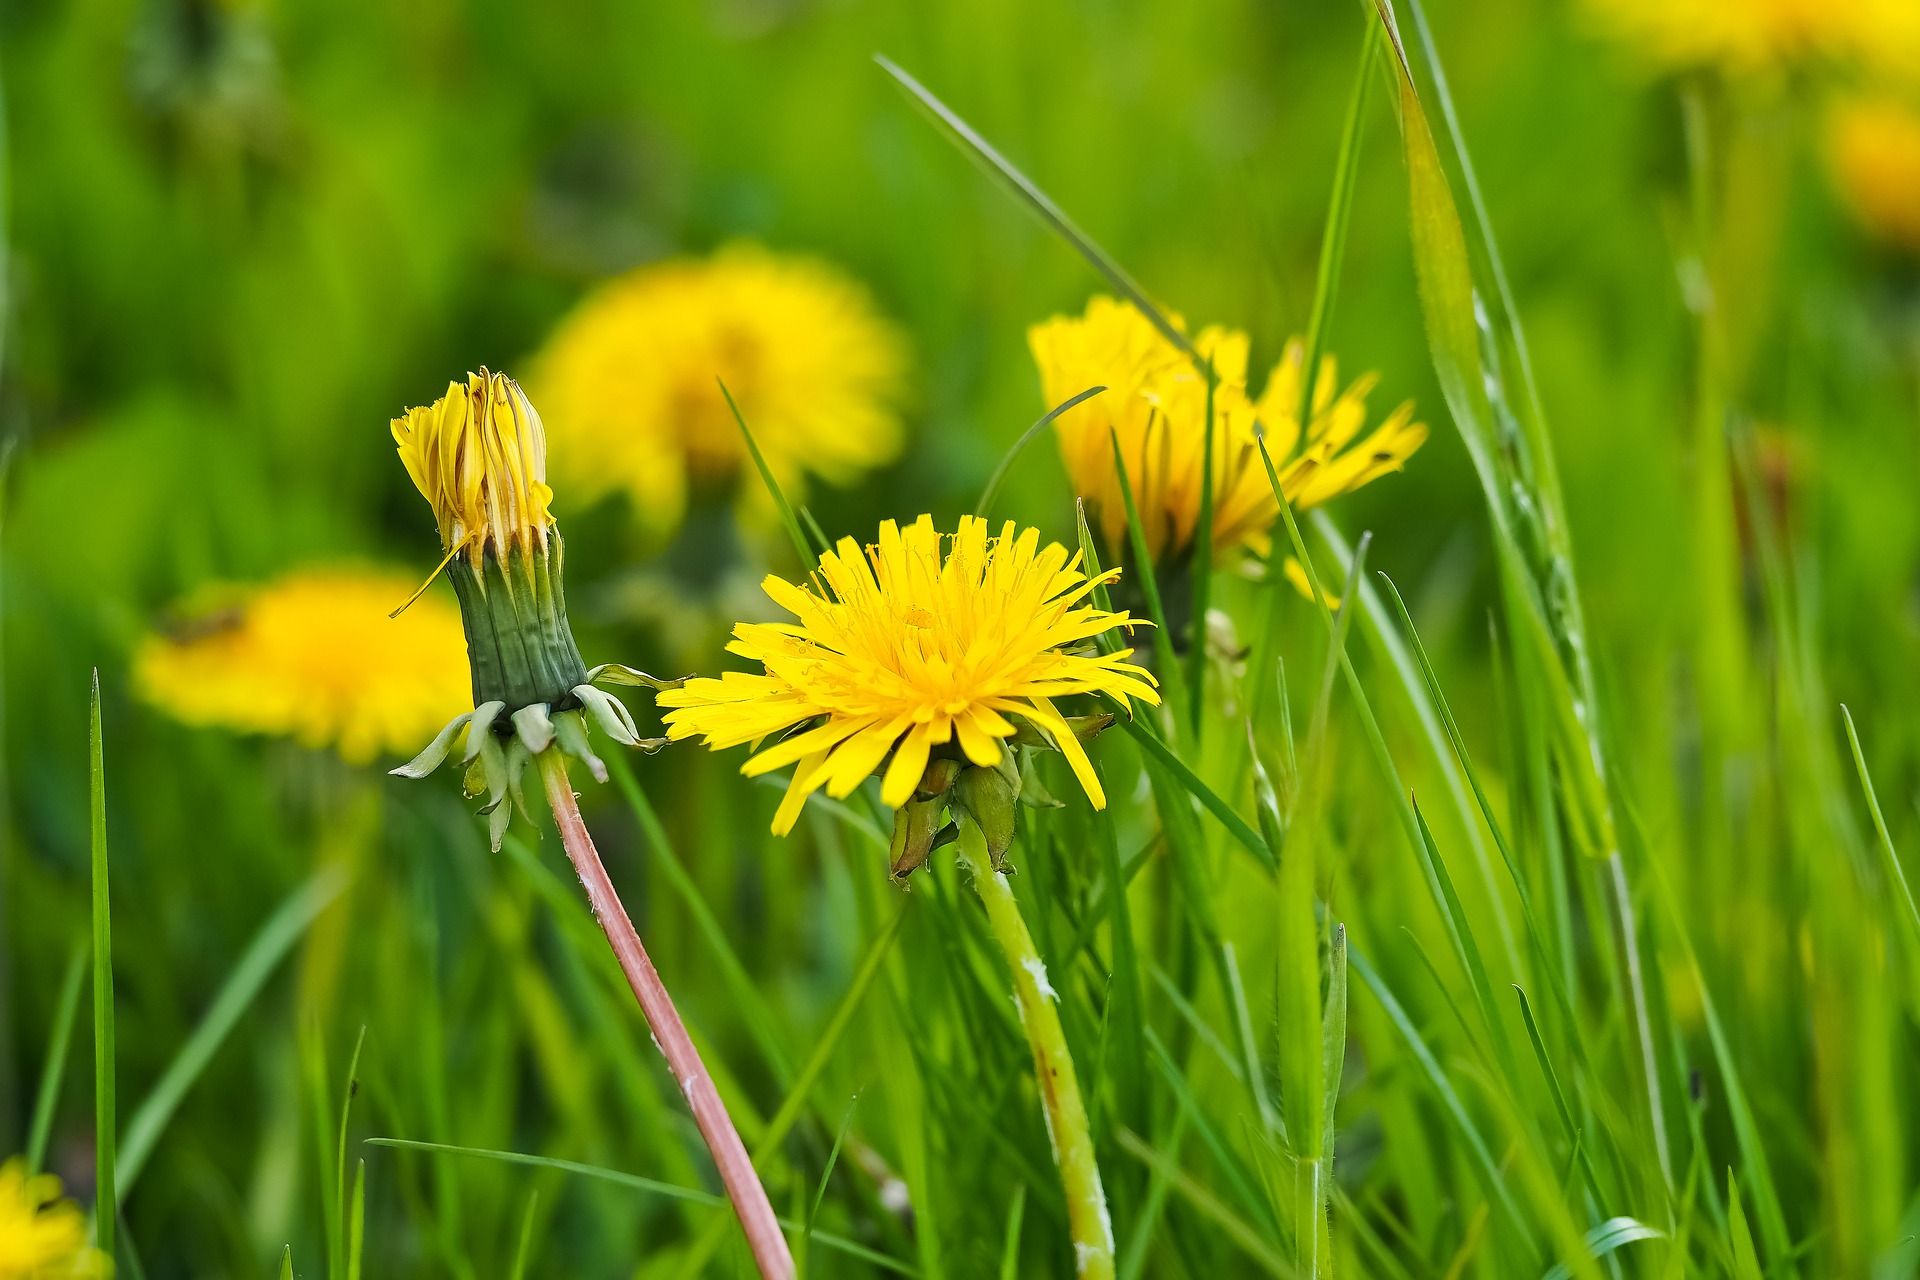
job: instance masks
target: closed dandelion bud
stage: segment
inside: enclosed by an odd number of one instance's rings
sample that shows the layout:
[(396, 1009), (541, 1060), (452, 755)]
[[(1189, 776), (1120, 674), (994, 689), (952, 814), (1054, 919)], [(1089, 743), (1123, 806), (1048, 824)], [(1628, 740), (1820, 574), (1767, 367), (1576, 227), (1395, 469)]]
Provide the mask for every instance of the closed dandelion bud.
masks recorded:
[(901, 881), (927, 862), (942, 824), (942, 817), (946, 804), (944, 797), (928, 798), (915, 797), (897, 809), (890, 844), (890, 874), (896, 882)]
[(486, 793), (493, 846), (498, 849), (512, 805), (521, 807), (521, 774), (529, 761), (554, 747), (584, 763), (597, 780), (606, 780), (606, 768), (589, 744), (589, 721), (621, 745), (654, 750), (665, 740), (642, 739), (627, 708), (596, 684), (646, 685), (658, 689), (678, 686), (613, 663), (587, 669), (573, 637), (566, 614), (563, 545), (550, 510), (552, 491), (546, 483), (546, 440), (540, 417), (513, 379), (483, 370), (450, 387), (434, 405), (412, 409), (391, 424), (401, 460), (435, 514), (448, 571), (459, 599), (467, 645), (474, 709), (452, 720), (414, 761), (393, 773), (422, 778), (446, 760), (463, 728), (465, 785), (469, 794)]
[(1003, 750), (999, 764), (992, 766), (968, 766), (955, 784), (951, 799), (954, 806), (963, 809), (980, 828), (986, 842), (992, 865), (997, 871), (1013, 839), (1016, 813), (1021, 789), (1020, 774), (1010, 751)]

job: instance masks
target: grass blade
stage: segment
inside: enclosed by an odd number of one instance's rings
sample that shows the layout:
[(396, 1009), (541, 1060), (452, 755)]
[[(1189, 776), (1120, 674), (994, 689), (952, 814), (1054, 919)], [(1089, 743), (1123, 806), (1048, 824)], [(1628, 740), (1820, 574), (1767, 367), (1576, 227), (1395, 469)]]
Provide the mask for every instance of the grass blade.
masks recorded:
[(348, 1215), (344, 1229), (347, 1237), (341, 1242), (346, 1263), (345, 1270), (348, 1280), (358, 1280), (354, 1275), (357, 1227), (353, 1223), (348, 1204), (346, 1173), (347, 1136), (352, 1105), (358, 1090), (358, 1069), (366, 1037), (366, 1026), (361, 1026), (346, 1075), (338, 1124), (334, 1172), (336, 1201)]
[(143, 1169), (175, 1111), (276, 968), (315, 919), (345, 889), (346, 877), (336, 868), (323, 868), (292, 893), (267, 920), (242, 954), (195, 1029), (132, 1116), (119, 1154), (117, 1191), (122, 1203)]
[(1316, 275), (1315, 287), (1304, 344), (1300, 396), (1295, 419), (1304, 431), (1311, 418), (1321, 355), (1337, 289), (1357, 177), (1362, 123), (1377, 52), (1379, 27), (1370, 20), (1366, 25), (1361, 56), (1345, 116)]
[(1123, 501), (1135, 570), (1154, 631), (1153, 644), (1158, 672), (1166, 692), (1166, 701), (1170, 707), (1178, 704), (1179, 670), (1172, 646), (1152, 555), (1149, 550), (1130, 479), (1120, 448), (1117, 432), (1109, 431), (1115, 469)]
[(1019, 1280), (1020, 1240), (1026, 1200), (1026, 1184), (1020, 1183), (1015, 1186), (1011, 1199), (1000, 1268), (1000, 1280)]
[(77, 1019), (82, 979), (86, 976), (89, 953), (88, 944), (76, 944), (61, 984), (47, 1055), (37, 1092), (25, 1158), (29, 1176), (42, 1169), (61, 1090), (73, 1029)]
[(95, 1045), (96, 1206), (94, 1243), (112, 1261), (118, 1200), (116, 1185), (115, 1018), (105, 794), (103, 734), (99, 674), (96, 667), (92, 679), (89, 750), (93, 990), (93, 1025)]
[(814, 1234), (814, 1224), (825, 1198), (829, 1183), (852, 1122), (858, 1101), (857, 1096), (850, 1103), (838, 1129), (821, 1174), (816, 1190), (800, 1228), (798, 1246), (794, 1251), (796, 1262), (796, 1280), (802, 1280), (807, 1272), (808, 1246)]
[(525, 1280), (531, 1256), (533, 1232), (540, 1193), (536, 1190), (529, 1193), (527, 1204), (523, 1214), (513, 1266), (509, 1274), (509, 1280)]
[(875, 54), (873, 60), (915, 100), (961, 149), (1000, 181), (1050, 228), (1075, 248), (1118, 294), (1134, 304), (1169, 341), (1195, 361), (1197, 368), (1206, 364), (1185, 333), (1167, 319), (1129, 274), (1109, 255), (1086, 235), (1052, 200), (968, 124), (911, 75), (883, 55)]
[[(1629, 1217), (1621, 1216), (1607, 1220), (1587, 1233), (1585, 1240), (1588, 1258), (1597, 1260), (1628, 1244), (1644, 1240), (1665, 1238), (1666, 1233)], [(1573, 1270), (1565, 1264), (1557, 1264), (1544, 1275), (1543, 1280), (1571, 1280)]]
[(676, 852), (654, 808), (625, 758), (616, 753), (608, 759), (609, 772), (640, 825), (647, 851), (654, 856), (712, 954), (731, 997), (782, 1089), (792, 1083), (793, 1066), (778, 1033), (774, 1017), (713, 913)]
[(1289, 1279), (1295, 1275), (1293, 1269), (1249, 1226), (1210, 1190), (1129, 1129), (1116, 1130), (1116, 1140), (1122, 1148), (1160, 1175), (1200, 1214), (1214, 1223), (1241, 1252), (1268, 1274)]
[(974, 509), (974, 514), (985, 520), (1001, 486), (1017, 458), (1041, 432), (1061, 415), (1085, 401), (1107, 390), (1104, 385), (1096, 385), (1085, 390), (1055, 406), (1034, 422), (1003, 455), (990, 475)]
[[(725, 1206), (726, 1198), (697, 1188), (685, 1187), (590, 1164), (511, 1151), (433, 1143), (394, 1138), (378, 1137), (363, 1140), (369, 1145), (436, 1155), (480, 1159), (571, 1174), (673, 1199), (712, 1206)], [(899, 1261), (840, 1236), (816, 1231), (811, 1238), (823, 1246), (895, 1274), (913, 1276), (919, 1273)], [(792, 1231), (797, 1226), (791, 1218), (779, 1220), (784, 1228)]]
[(715, 379), (740, 430), (749, 452), (761, 477), (774, 501), (803, 568), (809, 568), (817, 561), (794, 510), (773, 474), (724, 381)]
[(1913, 944), (1915, 956), (1920, 957), (1920, 913), (1887, 828), (1864, 757), (1857, 731), (1849, 710), (1843, 703), (1841, 710), (1853, 758), (1879, 841), (1889, 879), (1899, 890), (1906, 912), (1904, 919), (1908, 929), (1909, 942)]
[(1201, 493), (1190, 557), (1190, 575), (1192, 579), (1192, 599), (1188, 624), (1188, 660), (1187, 687), (1190, 691), (1190, 731), (1197, 748), (1201, 738), (1205, 700), (1207, 661), (1207, 624), (1214, 555), (1213, 526), (1214, 502), (1214, 444), (1216, 431), (1215, 406), (1218, 379), (1210, 364), (1204, 369), (1206, 384)]
[(1265, 841), (1229, 804), (1203, 782), (1161, 739), (1135, 720), (1124, 718), (1123, 708), (1118, 724), (1185, 790), (1220, 821), (1221, 825), (1270, 873), (1277, 869), (1274, 854)]
[(351, 1191), (350, 1207), (348, 1211), (346, 1253), (347, 1259), (346, 1280), (361, 1280), (366, 1206), (365, 1193), (366, 1162), (361, 1158), (357, 1163)]
[(1487, 1144), (1432, 1051), (1405, 1010), (1361, 952), (1348, 945), (1349, 964), (1380, 1003), (1404, 1039), (1466, 1142), (1472, 1165), (1490, 1195), (1526, 1241), (1533, 1242), (1533, 1231), (1515, 1200)]
[(1105, 896), (1112, 960), (1110, 1015), (1118, 1048), (1113, 1057), (1118, 1110), (1124, 1124), (1142, 1124), (1146, 1105), (1146, 1054), (1143, 1034), (1144, 1000), (1135, 947), (1127, 885), (1111, 808), (1095, 814), (1108, 888)]

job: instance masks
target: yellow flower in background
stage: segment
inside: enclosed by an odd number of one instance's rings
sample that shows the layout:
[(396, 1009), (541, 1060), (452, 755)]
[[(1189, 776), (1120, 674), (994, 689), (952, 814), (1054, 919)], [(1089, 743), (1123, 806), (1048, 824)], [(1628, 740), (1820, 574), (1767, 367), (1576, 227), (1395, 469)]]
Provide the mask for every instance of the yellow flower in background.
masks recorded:
[(1860, 222), (1876, 235), (1920, 253), (1920, 114), (1898, 102), (1885, 99), (1853, 99), (1834, 108), (1828, 120), (1826, 142), (1829, 165), (1839, 189)]
[(1823, 62), (1901, 76), (1920, 76), (1920, 5), (1911, 0), (1586, 0), (1594, 22), (1653, 66), (1674, 69), (1712, 65), (1742, 76), (1780, 70), (1799, 64)]
[(464, 550), (476, 568), (490, 545), (497, 553), (546, 551), (552, 491), (546, 483), (546, 438), (538, 415), (513, 379), (483, 369), (449, 385), (446, 394), (430, 406), (412, 408), (390, 425), (404, 467), (432, 508), (448, 558)]
[(0, 1167), (0, 1280), (76, 1280), (107, 1276), (112, 1269), (106, 1259), (88, 1245), (85, 1216), (74, 1202), (62, 1198), (60, 1180), (48, 1174), (28, 1176), (24, 1161), (16, 1157)]
[[(1054, 424), (1073, 489), (1095, 508), (1108, 545), (1120, 548), (1126, 535), (1125, 509), (1111, 443), (1117, 437), (1150, 552), (1156, 560), (1184, 552), (1193, 540), (1201, 501), (1207, 406), (1206, 378), (1132, 303), (1095, 296), (1082, 317), (1057, 317), (1029, 329), (1029, 344), (1040, 371), (1044, 398), (1055, 405), (1096, 384), (1109, 389), (1060, 416)], [(1213, 542), (1220, 555), (1245, 545), (1262, 551), (1279, 509), (1256, 445), (1256, 422), (1263, 431), (1285, 494), (1296, 508), (1314, 506), (1397, 469), (1426, 440), (1426, 427), (1412, 420), (1412, 402), (1404, 403), (1364, 440), (1354, 444), (1366, 420), (1366, 397), (1377, 379), (1369, 373), (1337, 394), (1337, 366), (1331, 355), (1322, 359), (1309, 428), (1303, 433), (1297, 420), (1303, 344), (1291, 340), (1257, 401), (1250, 399), (1247, 384), (1248, 339), (1242, 332), (1209, 326), (1194, 341), (1215, 369)]]
[(770, 598), (797, 617), (797, 624), (738, 624), (730, 651), (761, 664), (763, 671), (697, 679), (659, 696), (671, 740), (700, 736), (715, 750), (766, 740), (805, 724), (807, 728), (760, 750), (741, 769), (752, 777), (792, 764), (796, 771), (772, 826), (776, 835), (790, 832), (807, 797), (823, 786), (832, 797), (845, 797), (892, 753), (881, 784), (883, 801), (897, 809), (912, 797), (935, 750), (951, 743), (976, 766), (998, 766), (1018, 715), (1064, 753), (1096, 808), (1106, 800), (1082, 747), (1052, 700), (1066, 694), (1096, 692), (1158, 704), (1151, 674), (1127, 662), (1131, 649), (1102, 656), (1079, 651), (1095, 635), (1130, 624), (1128, 614), (1104, 612), (1083, 602), (1096, 586), (1058, 543), (1039, 548), (1039, 531), (1006, 524), (992, 537), (984, 520), (965, 516), (950, 540), (937, 532), (929, 515), (902, 530), (889, 520), (880, 527), (878, 543), (863, 549), (850, 537), (822, 556), (812, 584), (806, 590), (771, 575), (763, 583)]
[(824, 262), (739, 243), (705, 259), (682, 259), (642, 267), (601, 287), (560, 324), (539, 358), (534, 384), (547, 413), (557, 475), (584, 501), (625, 490), (643, 524), (661, 534), (676, 527), (695, 487), (731, 485), (749, 456), (717, 382), (723, 379), (782, 486), (799, 483), (806, 472), (842, 484), (897, 457), (903, 441), (898, 413), (908, 361), (904, 337), (880, 314), (866, 288)]
[(366, 763), (382, 753), (410, 753), (449, 718), (470, 706), (461, 615), (438, 596), (424, 595), (396, 620), (388, 614), (416, 588), (413, 580), (386, 572), (337, 568), (299, 571), (264, 586), (232, 589), (213, 607), (169, 634), (147, 636), (134, 658), (134, 679), (142, 697), (186, 723), (292, 737), (308, 747), (332, 748), (349, 763)]

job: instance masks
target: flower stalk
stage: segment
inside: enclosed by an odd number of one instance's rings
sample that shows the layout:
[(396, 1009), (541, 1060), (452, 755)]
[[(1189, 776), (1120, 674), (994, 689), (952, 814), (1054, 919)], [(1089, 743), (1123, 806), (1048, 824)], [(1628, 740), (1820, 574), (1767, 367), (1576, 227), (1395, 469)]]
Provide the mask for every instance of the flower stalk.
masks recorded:
[(565, 849), (588, 896), (594, 916), (602, 928), (708, 1147), (763, 1278), (783, 1280), (794, 1275), (793, 1259), (762, 1184), (712, 1080), (607, 873), (578, 808), (561, 751), (551, 747), (536, 756), (547, 795)]
[(1054, 1152), (1065, 1192), (1078, 1276), (1083, 1280), (1112, 1280), (1115, 1274), (1113, 1233), (1084, 1103), (1055, 1003), (1057, 996), (1003, 871), (995, 869), (987, 837), (971, 815), (958, 815), (958, 851), (971, 870), (973, 884), (987, 912), (990, 928), (1009, 963), (1019, 1015), (1034, 1057), (1035, 1075)]

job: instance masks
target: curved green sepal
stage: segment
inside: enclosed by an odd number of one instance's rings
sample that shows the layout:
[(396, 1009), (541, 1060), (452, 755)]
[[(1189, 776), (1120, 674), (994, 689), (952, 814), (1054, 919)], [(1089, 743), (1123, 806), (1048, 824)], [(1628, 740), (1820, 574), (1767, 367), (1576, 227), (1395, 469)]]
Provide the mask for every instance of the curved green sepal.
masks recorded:
[(545, 703), (534, 703), (516, 710), (511, 718), (516, 730), (514, 742), (523, 745), (528, 755), (536, 755), (551, 745), (554, 737), (554, 726), (549, 714), (549, 706)]
[(474, 712), (470, 711), (457, 716), (447, 723), (423, 751), (410, 762), (389, 771), (391, 775), (413, 779), (425, 778), (442, 764), (450, 752), (455, 735), (474, 718)]
[(657, 691), (680, 688), (685, 684), (686, 677), (662, 679), (619, 663), (605, 663), (588, 670), (586, 679), (589, 684), (605, 684), (649, 687)]
[(592, 751), (582, 714), (577, 710), (558, 714), (552, 718), (554, 738), (563, 752), (583, 762), (598, 782), (605, 783), (609, 776), (604, 762)]

